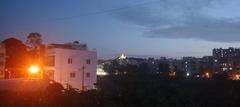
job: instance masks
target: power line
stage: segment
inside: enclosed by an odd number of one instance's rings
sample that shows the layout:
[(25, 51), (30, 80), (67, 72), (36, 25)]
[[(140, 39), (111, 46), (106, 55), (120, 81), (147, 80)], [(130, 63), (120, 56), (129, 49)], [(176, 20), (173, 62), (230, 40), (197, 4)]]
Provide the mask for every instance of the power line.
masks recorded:
[(72, 16), (65, 17), (53, 19), (54, 20), (56, 21), (63, 20), (75, 19), (76, 18), (89, 16), (101, 14), (113, 12), (124, 10), (137, 7), (143, 5), (151, 4), (152, 3), (157, 1), (159, 0), (155, 0), (153, 1), (143, 2), (143, 3), (132, 5), (127, 6), (118, 8), (109, 9), (101, 11), (89, 13), (83, 14)]
[(115, 12), (128, 9), (133, 8), (140, 6), (150, 4), (158, 1), (160, 0), (151, 0), (153, 1), (149, 1), (136, 4), (132, 5), (130, 5), (122, 7), (110, 9), (108, 9), (101, 11), (88, 13), (75, 15), (71, 16), (63, 17), (56, 18), (46, 19), (41, 20), (41, 22), (35, 21), (37, 22), (33, 22), (30, 24), (17, 24), (18, 26), (22, 26), (35, 24), (39, 23), (44, 24), (51, 22), (49, 23), (56, 21), (61, 21), (75, 19), (88, 16), (97, 15), (107, 13)]

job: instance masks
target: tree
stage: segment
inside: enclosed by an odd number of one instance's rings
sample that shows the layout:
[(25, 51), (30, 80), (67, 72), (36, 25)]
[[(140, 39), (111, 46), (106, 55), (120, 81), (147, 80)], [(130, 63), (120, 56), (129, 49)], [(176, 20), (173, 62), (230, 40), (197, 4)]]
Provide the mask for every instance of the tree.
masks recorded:
[(30, 33), (27, 37), (27, 41), (26, 42), (28, 50), (31, 50), (29, 51), (34, 50), (39, 50), (42, 44), (42, 41), (41, 36), (42, 38), (41, 34), (37, 33)]
[[(5, 68), (10, 74), (12, 78), (24, 77), (25, 75), (25, 74), (27, 67), (28, 62), (27, 57), (28, 57), (27, 52), (27, 47), (22, 43), (23, 42), (19, 40), (14, 38), (9, 38), (7, 39), (2, 42), (5, 46), (6, 52), (6, 61)], [(6, 78), (6, 75), (5, 76)]]
[(31, 61), (31, 63), (36, 64), (40, 64), (42, 62), (44, 54), (44, 48), (45, 48), (42, 42), (41, 36), (42, 38), (41, 34), (37, 33), (30, 33), (27, 37), (26, 46), (27, 44), (27, 50), (28, 50)]

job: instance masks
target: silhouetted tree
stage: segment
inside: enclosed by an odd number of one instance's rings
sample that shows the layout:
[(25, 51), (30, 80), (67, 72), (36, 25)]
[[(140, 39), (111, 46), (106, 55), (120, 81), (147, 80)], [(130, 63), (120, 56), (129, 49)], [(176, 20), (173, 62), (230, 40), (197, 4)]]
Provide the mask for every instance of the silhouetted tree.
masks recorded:
[(6, 52), (6, 64), (5, 68), (9, 71), (12, 78), (22, 77), (26, 74), (25, 73), (27, 67), (28, 61), (27, 54), (27, 50), (26, 46), (22, 43), (23, 42), (19, 40), (14, 38), (9, 38), (7, 39), (2, 42), (5, 46)]
[(30, 33), (27, 37), (27, 39), (26, 43), (30, 59), (30, 63), (36, 65), (38, 65), (39, 66), (41, 71), (43, 75), (40, 75), (45, 79), (49, 79), (48, 77), (50, 76), (46, 74), (49, 74), (45, 72), (44, 74), (43, 70), (44, 64), (45, 60), (44, 62), (45, 57), (44, 59), (45, 51), (45, 46), (42, 42), (42, 37), (41, 39), (42, 35), (40, 33), (32, 32), (34, 33)]
[(43, 61), (44, 51), (45, 49), (43, 48), (45, 48), (42, 42), (41, 34), (37, 33), (31, 33), (27, 36), (27, 39), (26, 43), (30, 58), (31, 58), (31, 63), (40, 64), (40, 63), (45, 61)]
[(27, 40), (26, 43), (29, 50), (39, 50), (41, 45), (42, 45), (42, 41), (41, 36), (42, 38), (41, 34), (37, 33), (31, 33), (27, 36)]

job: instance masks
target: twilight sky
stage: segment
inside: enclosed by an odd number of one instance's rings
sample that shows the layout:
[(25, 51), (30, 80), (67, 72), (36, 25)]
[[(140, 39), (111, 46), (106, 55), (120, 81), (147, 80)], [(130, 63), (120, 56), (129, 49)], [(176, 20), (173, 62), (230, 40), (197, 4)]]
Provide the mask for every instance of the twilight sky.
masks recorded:
[(211, 50), (214, 48), (240, 47), (240, 0), (0, 0), (0, 40), (10, 37), (15, 37), (22, 40), (25, 40), (27, 34), (31, 32), (38, 32), (42, 34), (45, 43), (50, 43), (54, 42), (59, 43), (64, 43), (77, 40), (88, 44), (90, 48), (97, 48), (99, 58), (111, 58), (122, 53), (126, 53), (127, 56), (132, 56), (143, 57), (150, 56), (154, 57), (161, 56), (173, 57), (190, 56), (200, 57), (204, 55), (211, 55)]

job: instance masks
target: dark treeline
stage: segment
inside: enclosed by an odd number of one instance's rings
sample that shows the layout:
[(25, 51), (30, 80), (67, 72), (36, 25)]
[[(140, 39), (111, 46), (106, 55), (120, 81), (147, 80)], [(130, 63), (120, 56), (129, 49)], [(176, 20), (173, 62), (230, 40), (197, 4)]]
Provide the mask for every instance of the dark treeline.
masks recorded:
[[(221, 79), (225, 76), (219, 76), (220, 79), (216, 79), (192, 78), (184, 76), (184, 72), (177, 72), (175, 77), (169, 77), (169, 67), (166, 63), (162, 63), (156, 64), (158, 66), (152, 66), (145, 62), (136, 65), (130, 64), (120, 64), (125, 63), (123, 59), (120, 63), (116, 62), (109, 64), (105, 64), (104, 69), (110, 75), (104, 76), (98, 76), (98, 81), (96, 85), (97, 89), (83, 92), (79, 93), (79, 92), (73, 89), (65, 90), (63, 92), (63, 88), (58, 85), (47, 88), (44, 92), (22, 92), (0, 91), (0, 107), (14, 107), (18, 106), (23, 107), (217, 107), (238, 107), (240, 99), (240, 81), (232, 81)], [(156, 71), (152, 70), (152, 68), (156, 68)]]
[(160, 78), (156, 76), (144, 75), (140, 76), (107, 76), (98, 78), (98, 89), (84, 92), (80, 93), (72, 89), (63, 91), (59, 88), (53, 87), (48, 89), (43, 93), (28, 93), (0, 91), (0, 106), (5, 107), (14, 107), (18, 106), (31, 107), (183, 107), (214, 107), (218, 106), (223, 107), (235, 107), (239, 105), (240, 95), (240, 82), (236, 81), (218, 80), (187, 80), (170, 79), (172, 78), (166, 79)]

